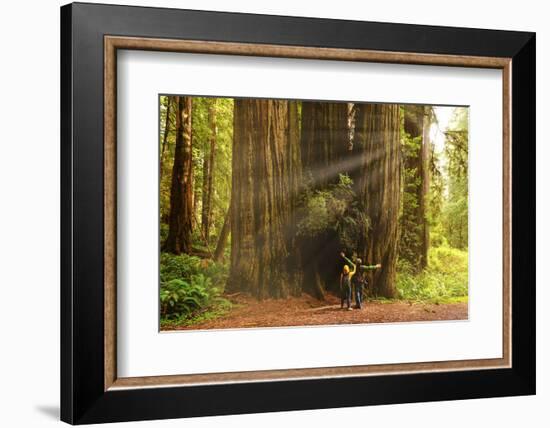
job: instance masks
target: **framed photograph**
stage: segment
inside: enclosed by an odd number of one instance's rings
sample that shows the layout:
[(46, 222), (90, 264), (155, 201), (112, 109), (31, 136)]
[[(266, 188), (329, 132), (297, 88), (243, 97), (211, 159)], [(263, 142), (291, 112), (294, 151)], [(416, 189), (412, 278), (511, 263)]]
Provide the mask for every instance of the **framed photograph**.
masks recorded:
[(61, 420), (75, 424), (535, 394), (535, 33), (75, 3), (61, 7), (61, 190), (62, 194), (61, 371)]

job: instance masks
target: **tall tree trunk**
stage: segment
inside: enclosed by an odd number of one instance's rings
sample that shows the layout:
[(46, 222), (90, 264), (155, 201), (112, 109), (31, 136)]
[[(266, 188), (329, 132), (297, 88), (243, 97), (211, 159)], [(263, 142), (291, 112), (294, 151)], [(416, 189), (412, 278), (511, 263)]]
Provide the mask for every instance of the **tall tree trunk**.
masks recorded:
[[(201, 230), (201, 235), (202, 233), (200, 221), (202, 211), (198, 212), (202, 207), (202, 179), (200, 182), (194, 179), (193, 181), (192, 210), (193, 229)], [(194, 162), (194, 171), (198, 171), (200, 169), (197, 167), (198, 163), (195, 157)]]
[(160, 156), (159, 175), (159, 183), (162, 182), (163, 173), (164, 167), (164, 163), (168, 137), (170, 125), (170, 117), (171, 111), (172, 97), (168, 96), (167, 99), (167, 103), (164, 130)]
[(214, 255), (214, 261), (219, 262), (223, 260), (224, 256), (225, 249), (230, 232), (231, 228), (230, 218), (231, 208), (230, 206), (226, 215), (224, 221), (218, 240), (215, 250)]
[(212, 223), (212, 195), (215, 166), (215, 159), (217, 136), (216, 113), (216, 98), (210, 98), (208, 106), (208, 116), (210, 132), (208, 157), (205, 156), (203, 175), (202, 215), (201, 220), (202, 233), (206, 240), (209, 240), (210, 234), (210, 227)]
[[(350, 108), (347, 103), (302, 102), (301, 155), (303, 173), (303, 181), (315, 190), (326, 189), (327, 185), (338, 183), (340, 174), (350, 174), (348, 158), (350, 145)], [(324, 299), (324, 290), (337, 283), (338, 272), (333, 267), (341, 249), (338, 235), (333, 231), (327, 231), (315, 237), (303, 237), (300, 244), (302, 254), (303, 278), (303, 289), (318, 298)]]
[(234, 102), (234, 122), (232, 166), (231, 243), (231, 262), (228, 289), (249, 291), (261, 299), (267, 297), (285, 297), (290, 293), (286, 268), (289, 256), (286, 237), (291, 211), (289, 200), (289, 173), (288, 102), (275, 100), (237, 99)]
[(427, 220), (427, 201), (429, 185), (429, 120), (426, 116), (429, 112), (426, 107), (419, 105), (409, 105), (404, 107), (404, 130), (412, 140), (404, 153), (403, 163), (405, 170), (404, 183), (404, 191), (408, 195), (405, 199), (407, 206), (403, 206), (403, 213), (401, 221), (402, 232), (400, 245), (401, 247), (400, 256), (409, 262), (417, 273), (427, 266), (428, 236), (429, 231)]
[(346, 155), (349, 149), (349, 122), (348, 107), (347, 103), (313, 102), (302, 102), (301, 155), (302, 163), (306, 176), (305, 178), (310, 180), (313, 188), (322, 188), (331, 183), (339, 183), (339, 174), (349, 172), (346, 163)]
[[(288, 269), (289, 292), (294, 295), (298, 295), (302, 292), (303, 284), (302, 254), (297, 236), (297, 220), (296, 215), (299, 203), (299, 198), (303, 185), (301, 153), (300, 138), (300, 126), (298, 109), (299, 101), (288, 101), (288, 121), (287, 156), (288, 192), (290, 213), (285, 237), (289, 254), (287, 269)], [(323, 297), (322, 294), (316, 297)]]
[(209, 203), (208, 182), (211, 169), (210, 166), (210, 159), (207, 152), (205, 151), (204, 155), (202, 173), (201, 199), (202, 203), (200, 216), (201, 226), (201, 233), (205, 240), (209, 235)]
[(191, 238), (193, 207), (192, 143), (191, 115), (192, 111), (192, 97), (175, 97), (177, 107), (176, 116), (176, 143), (172, 176), (170, 203), (169, 230), (165, 245), (165, 250), (174, 254), (189, 253), (191, 249)]
[(360, 150), (362, 155), (362, 164), (359, 185), (359, 198), (370, 220), (370, 227), (367, 235), (360, 236), (358, 252), (368, 264), (382, 263), (382, 268), (375, 271), (370, 278), (376, 292), (384, 297), (394, 297), (397, 255), (397, 246), (399, 235), (399, 219), (401, 171), (400, 164), (400, 118), (398, 105), (372, 104), (357, 104), (354, 150)]
[(426, 106), (424, 107), (422, 148), (421, 153), (422, 177), (422, 191), (421, 208), (423, 219), (422, 226), (423, 224), (421, 251), (422, 256), (420, 265), (422, 269), (426, 268), (428, 265), (428, 255), (430, 239), (429, 234), (428, 208), (429, 204), (430, 174), (430, 169), (432, 149), (432, 145), (430, 137), (430, 132), (432, 112), (432, 107)]

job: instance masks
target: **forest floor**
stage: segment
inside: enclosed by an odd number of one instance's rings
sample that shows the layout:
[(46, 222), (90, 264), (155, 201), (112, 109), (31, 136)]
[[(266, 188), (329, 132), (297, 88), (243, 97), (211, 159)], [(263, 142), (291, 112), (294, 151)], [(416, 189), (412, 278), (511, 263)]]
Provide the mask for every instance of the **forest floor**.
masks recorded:
[(340, 308), (340, 297), (327, 293), (326, 300), (320, 301), (306, 294), (299, 297), (293, 297), (286, 299), (268, 299), (261, 302), (246, 294), (240, 294), (225, 296), (232, 304), (230, 309), (216, 317), (209, 319), (197, 320), (185, 325), (178, 325), (163, 326), (161, 330), (182, 330), (269, 327), (323, 325), (372, 323), (385, 323), (419, 321), (456, 320), (468, 320), (468, 303), (466, 298), (461, 301), (450, 303), (413, 302), (398, 300), (368, 300), (363, 303), (362, 309), (349, 310)]

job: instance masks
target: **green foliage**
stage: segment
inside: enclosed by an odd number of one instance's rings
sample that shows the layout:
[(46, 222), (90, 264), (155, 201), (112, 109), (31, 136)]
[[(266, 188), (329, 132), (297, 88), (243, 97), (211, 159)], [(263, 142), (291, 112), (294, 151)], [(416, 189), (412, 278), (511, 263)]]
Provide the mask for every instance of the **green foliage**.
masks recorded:
[(163, 243), (167, 238), (169, 232), (169, 228), (167, 224), (161, 222), (160, 225), (160, 231), (159, 229), (160, 237), (160, 242)]
[(328, 208), (328, 201), (331, 197), (330, 192), (322, 191), (317, 191), (312, 194), (308, 194), (304, 199), (303, 208), (301, 219), (298, 223), (298, 234), (302, 236), (316, 236), (329, 227), (334, 220), (331, 215)]
[(336, 232), (342, 245), (346, 248), (354, 249), (357, 244), (357, 237), (367, 233), (369, 225), (369, 220), (364, 210), (357, 201), (352, 187), (354, 182), (346, 175), (341, 173), (337, 184), (329, 185), (326, 190), (306, 191), (302, 197), (301, 206), (298, 217), (297, 232), (299, 236), (315, 237), (329, 230)]
[(439, 247), (445, 247), (449, 245), (446, 237), (443, 230), (441, 223), (437, 223), (432, 227), (430, 229), (430, 245), (436, 248)]
[[(400, 221), (401, 229), (399, 247), (399, 257), (412, 262), (417, 259), (420, 253), (422, 244), (421, 239), (423, 228), (423, 224), (419, 223), (416, 213), (418, 209), (417, 187), (420, 183), (414, 185), (410, 182), (403, 191), (402, 198), (402, 209)], [(415, 171), (404, 168), (405, 182), (409, 174), (415, 176)]]
[(202, 259), (184, 254), (180, 255), (174, 255), (167, 253), (161, 253), (160, 276), (161, 284), (160, 289), (161, 319), (166, 320), (175, 320), (184, 321), (193, 318), (202, 313), (217, 309), (221, 305), (227, 305), (227, 301), (221, 297), (227, 279), (228, 271), (225, 265)]
[(457, 107), (454, 111), (451, 119), (449, 123), (449, 128), (458, 131), (466, 131), (467, 133), (468, 127), (468, 109), (466, 108)]
[[(413, 138), (404, 132), (402, 112), (401, 145), (403, 160), (399, 255), (397, 287), (400, 298), (414, 300), (436, 300), (467, 297), (468, 271), (467, 254), (468, 238), (468, 108), (456, 108), (454, 117), (445, 131), (445, 143), (442, 149), (431, 146), (430, 167), (430, 184), (426, 217), (430, 232), (430, 250), (427, 270), (416, 274), (410, 263), (417, 258), (421, 225), (415, 213), (418, 209), (417, 191), (421, 185), (413, 158), (418, 158), (422, 137)], [(233, 99), (220, 97), (215, 100), (216, 128), (213, 132), (208, 113), (214, 100), (206, 97), (193, 97), (192, 129), (193, 139), (193, 181), (194, 213), (193, 220), (193, 253), (207, 255), (213, 251), (229, 207), (232, 175)], [(228, 275), (227, 265), (183, 254), (177, 256), (163, 253), (160, 260), (161, 298), (161, 323), (191, 323), (217, 316), (231, 306), (228, 301), (221, 298)], [(351, 253), (357, 248), (359, 237), (368, 235), (370, 225), (364, 205), (357, 200), (352, 180), (346, 175), (340, 175), (339, 182), (318, 190), (307, 186), (300, 197), (296, 228), (298, 236), (313, 237), (334, 233), (342, 246)], [(160, 186), (160, 238), (163, 243), (169, 231), (166, 223), (169, 212), (171, 179), (175, 141), (175, 105), (172, 105)], [(212, 198), (212, 224), (209, 242), (205, 242), (200, 226), (201, 216), (203, 168), (210, 151), (210, 137), (216, 131), (216, 146)], [(162, 149), (167, 108), (173, 97), (160, 96), (160, 148)], [(225, 251), (227, 261), (230, 249), (227, 244)], [(297, 114), (301, 115), (301, 103)]]
[(221, 298), (217, 298), (216, 303), (207, 310), (199, 311), (194, 312), (192, 317), (176, 317), (170, 318), (166, 317), (162, 317), (160, 322), (162, 329), (171, 329), (183, 326), (190, 326), (205, 321), (218, 318), (225, 315), (233, 309), (240, 305), (235, 305), (226, 299)]
[(457, 248), (467, 249), (468, 245), (468, 196), (466, 179), (456, 179), (451, 187), (449, 196), (442, 213), (442, 224), (447, 238), (450, 245)]
[(402, 153), (404, 158), (417, 158), (422, 144), (422, 136), (411, 137), (410, 135), (403, 131), (401, 135), (401, 141)]
[(195, 311), (207, 305), (212, 298), (210, 286), (210, 280), (202, 275), (192, 276), (192, 282), (190, 283), (181, 279), (173, 279), (167, 282), (161, 283), (160, 295), (161, 309), (161, 315), (166, 318), (177, 317), (186, 317), (190, 315)]
[(419, 256), (422, 248), (423, 224), (418, 221), (419, 199), (418, 194), (422, 185), (421, 178), (418, 172), (419, 159), (422, 142), (422, 136), (412, 137), (403, 130), (401, 137), (401, 147), (404, 160), (403, 163), (403, 189), (401, 201), (401, 209), (400, 222), (401, 230), (399, 244), (399, 257), (411, 264), (419, 260)]
[(161, 282), (167, 282), (173, 279), (189, 279), (193, 275), (201, 272), (200, 266), (201, 260), (200, 258), (187, 255), (188, 254), (175, 255), (168, 253), (161, 253), (160, 260), (160, 278)]
[(407, 262), (400, 260), (398, 268), (397, 283), (398, 297), (402, 299), (411, 300), (429, 301), (439, 303), (459, 300), (468, 296), (468, 253), (459, 249), (444, 246), (430, 249), (428, 268), (415, 276)]
[[(203, 168), (205, 160), (209, 155), (209, 143), (212, 130), (209, 123), (208, 110), (214, 100), (216, 112), (216, 140), (215, 163), (213, 180), (212, 211), (211, 244), (215, 241), (221, 230), (230, 202), (232, 145), (233, 133), (233, 99), (225, 98), (193, 97), (192, 118), (192, 127), (193, 143), (192, 147), (194, 195), (196, 208), (193, 220), (194, 229), (193, 243), (206, 244), (200, 232), (200, 214), (202, 207)], [(162, 150), (167, 107), (168, 103), (172, 103), (170, 115), (168, 136), (162, 166), (163, 172), (160, 184), (160, 216), (161, 224), (165, 224), (169, 216), (171, 181), (176, 137), (175, 128), (176, 110), (174, 101), (175, 97), (169, 96), (160, 96), (160, 150)], [(165, 238), (161, 225), (161, 244)]]
[[(441, 154), (436, 151), (434, 145), (432, 145), (431, 149), (429, 170), (430, 172), (430, 185), (428, 193), (428, 221), (431, 229), (440, 225), (443, 206), (445, 181), (441, 169)], [(441, 246), (442, 244), (433, 243), (434, 246)]]
[(220, 263), (216, 263), (210, 260), (202, 259), (198, 257), (185, 254), (175, 255), (168, 253), (161, 253), (160, 264), (160, 276), (161, 282), (167, 282), (173, 279), (181, 279), (188, 280), (194, 276), (201, 274), (210, 279), (212, 286), (217, 288), (221, 293), (223, 291), (228, 274), (228, 269), (227, 265)]
[(466, 249), (468, 245), (468, 130), (468, 122), (467, 109), (461, 108), (456, 108), (454, 114), (451, 125), (445, 134), (446, 140), (444, 152), (447, 159), (446, 170), (448, 182), (448, 193), (442, 209), (442, 223), (445, 234), (450, 245), (457, 248)]
[[(420, 225), (415, 214), (418, 206), (416, 193), (420, 184), (417, 178), (416, 169), (420, 138), (413, 138), (402, 130), (403, 176), (403, 186), (398, 268), (396, 288), (400, 299), (439, 302), (450, 302), (468, 299), (468, 197), (467, 178), (468, 156), (468, 125), (467, 108), (456, 108), (445, 132), (445, 144), (439, 152), (432, 144), (429, 166), (430, 178), (430, 186), (428, 190), (426, 220), (429, 226), (430, 236), (430, 249), (428, 255), (428, 267), (419, 273), (413, 264), (417, 257), (419, 230)], [(431, 117), (432, 123), (436, 121), (436, 117)]]
[[(231, 163), (233, 128), (233, 99), (221, 98), (193, 97), (192, 115), (193, 155), (193, 189), (195, 208), (192, 221), (193, 225), (192, 243), (194, 251), (207, 254), (212, 252), (229, 206), (231, 182)], [(227, 265), (185, 254), (177, 255), (161, 253), (160, 262), (160, 283), (161, 325), (179, 325), (193, 322), (206, 317), (211, 317), (230, 306), (230, 302), (221, 297), (227, 280), (228, 270)], [(160, 96), (160, 150), (162, 152), (168, 104), (171, 103), (166, 144), (161, 162), (162, 174), (160, 185), (160, 242), (164, 242), (168, 233), (167, 223), (170, 207), (170, 196), (176, 134), (175, 130), (176, 114), (175, 96)], [(216, 144), (214, 173), (213, 177), (211, 242), (206, 243), (200, 229), (203, 176), (202, 172), (205, 160), (210, 155), (210, 140), (212, 132), (216, 132)], [(216, 127), (212, 128), (209, 118), (209, 109), (215, 104), (216, 114)]]
[[(214, 173), (213, 180), (212, 209), (213, 227), (211, 231), (213, 236), (217, 236), (221, 230), (225, 216), (229, 207), (231, 183), (231, 171), (233, 128), (233, 99), (227, 98), (217, 98), (193, 97), (193, 112), (192, 121), (193, 143), (193, 159), (194, 191), (198, 212), (202, 209), (203, 166), (210, 153), (209, 143), (212, 132), (209, 121), (208, 110), (215, 101), (216, 119), (216, 144)], [(198, 230), (195, 237), (196, 242), (205, 241)]]

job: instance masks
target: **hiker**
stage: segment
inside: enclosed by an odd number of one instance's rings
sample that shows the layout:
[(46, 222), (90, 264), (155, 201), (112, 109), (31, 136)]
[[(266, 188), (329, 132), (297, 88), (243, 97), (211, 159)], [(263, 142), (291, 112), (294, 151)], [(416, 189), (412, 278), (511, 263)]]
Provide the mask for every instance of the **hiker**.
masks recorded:
[(344, 307), (344, 300), (346, 301), (348, 310), (352, 310), (351, 305), (351, 279), (355, 273), (356, 269), (355, 264), (349, 263), (353, 266), (353, 270), (350, 271), (349, 265), (344, 265), (343, 270), (340, 276), (340, 281), (341, 303), (341, 309), (345, 308)]
[[(362, 301), (363, 287), (367, 285), (366, 271), (381, 268), (381, 264), (371, 265), (362, 265), (362, 260), (358, 257), (354, 263), (344, 255), (346, 254), (342, 252), (341, 255), (347, 263), (353, 265), (353, 270), (354, 274), (351, 275), (351, 280), (350, 295), (352, 286), (355, 299), (355, 306), (358, 310), (362, 308)], [(358, 265), (358, 271), (356, 270)]]

